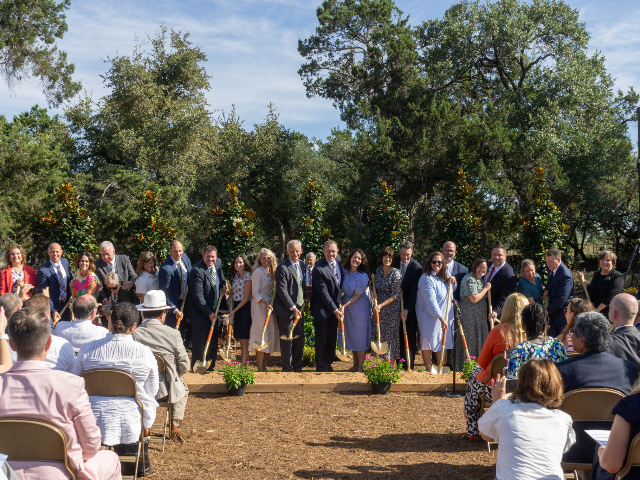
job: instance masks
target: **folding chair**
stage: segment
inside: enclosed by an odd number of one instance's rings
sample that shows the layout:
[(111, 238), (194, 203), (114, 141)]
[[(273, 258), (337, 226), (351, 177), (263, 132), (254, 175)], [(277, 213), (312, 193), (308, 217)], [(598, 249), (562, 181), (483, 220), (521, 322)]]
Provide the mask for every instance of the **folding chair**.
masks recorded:
[(627, 460), (623, 468), (618, 473), (615, 478), (617, 480), (621, 480), (625, 478), (629, 473), (632, 467), (640, 467), (640, 434), (638, 434), (631, 441), (627, 457)]
[[(582, 389), (573, 390), (565, 394), (562, 404), (559, 409), (571, 416), (573, 422), (588, 421), (606, 421), (613, 422), (614, 417), (611, 413), (613, 408), (624, 396), (624, 394), (616, 390), (605, 388), (586, 388)], [(577, 470), (592, 470), (592, 463), (576, 463), (562, 462), (561, 464), (563, 471), (572, 471), (575, 479), (577, 479)]]
[(126, 464), (133, 465), (133, 475), (129, 477), (123, 475), (123, 479), (128, 478), (137, 479), (138, 464), (142, 453), (144, 434), (143, 411), (143, 406), (137, 395), (137, 387), (135, 378), (129, 373), (121, 370), (110, 368), (99, 368), (83, 372), (80, 376), (84, 378), (85, 382), (85, 388), (89, 396), (118, 397), (128, 397), (134, 399), (140, 409), (141, 434), (138, 442), (137, 455), (125, 455), (119, 456), (121, 464)]
[(67, 452), (67, 442), (65, 432), (54, 424), (40, 419), (21, 417), (1, 417), (0, 422), (0, 451), (7, 456), (9, 461), (50, 462), (61, 463), (73, 480), (77, 478), (76, 473), (70, 464)]
[[(163, 427), (163, 435), (162, 439), (158, 438), (150, 438), (149, 443), (162, 443), (162, 450), (164, 453), (167, 434), (167, 428), (170, 428), (171, 424), (172, 403), (171, 390), (169, 387), (167, 400), (158, 403), (160, 408), (167, 408), (164, 422), (155, 422), (152, 426), (152, 428), (159, 428)], [(154, 353), (158, 368), (158, 372), (166, 377), (166, 372), (167, 370), (164, 358), (160, 355)]]
[[(492, 376), (499, 374), (503, 374), (504, 368), (502, 360), (503, 358), (503, 354), (499, 354), (494, 356), (490, 364), (489, 370), (489, 374), (483, 383), (481, 401), (481, 417), (491, 406), (493, 402), (485, 402), (485, 395), (487, 386)], [(487, 442), (488, 451), (491, 452), (491, 444), (497, 445), (497, 442)], [(478, 435), (478, 440), (482, 436)]]

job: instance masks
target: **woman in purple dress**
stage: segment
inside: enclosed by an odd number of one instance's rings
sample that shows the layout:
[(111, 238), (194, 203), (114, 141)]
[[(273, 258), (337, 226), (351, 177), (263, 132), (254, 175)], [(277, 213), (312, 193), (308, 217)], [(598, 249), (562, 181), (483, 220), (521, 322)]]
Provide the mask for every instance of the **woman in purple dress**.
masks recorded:
[[(369, 347), (371, 335), (371, 303), (368, 293), (369, 274), (367, 258), (364, 252), (359, 249), (354, 249), (344, 263), (346, 273), (342, 287), (343, 294), (341, 310), (344, 316), (346, 348), (353, 351), (354, 364), (349, 371), (356, 372), (362, 372), (364, 354)], [(342, 346), (341, 334), (339, 336), (339, 346)]]

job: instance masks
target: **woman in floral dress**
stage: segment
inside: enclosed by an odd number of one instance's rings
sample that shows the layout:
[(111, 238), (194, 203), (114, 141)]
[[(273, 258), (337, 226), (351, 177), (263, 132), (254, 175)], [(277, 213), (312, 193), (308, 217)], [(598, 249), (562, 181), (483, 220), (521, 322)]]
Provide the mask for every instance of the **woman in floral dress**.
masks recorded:
[[(388, 353), (391, 363), (395, 366), (395, 359), (401, 358), (400, 344), (399, 340), (400, 310), (399, 296), (401, 287), (401, 275), (400, 270), (392, 267), (392, 263), (394, 258), (395, 253), (393, 249), (389, 247), (385, 247), (380, 254), (380, 260), (382, 264), (377, 268), (374, 281), (375, 281), (377, 300), (377, 306), (374, 307), (379, 313), (381, 337), (381, 342), (387, 342), (389, 349)], [(373, 341), (377, 343), (377, 328), (374, 320), (371, 337)]]

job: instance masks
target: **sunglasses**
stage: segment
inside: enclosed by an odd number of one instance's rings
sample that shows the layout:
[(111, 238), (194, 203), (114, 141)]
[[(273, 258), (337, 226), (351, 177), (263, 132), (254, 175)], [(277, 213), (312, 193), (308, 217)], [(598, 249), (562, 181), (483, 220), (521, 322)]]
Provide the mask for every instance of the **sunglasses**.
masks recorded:
[(105, 286), (104, 285), (105, 290), (110, 291), (116, 291), (118, 288), (118, 286), (111, 287)]
[(431, 264), (436, 265), (442, 265), (443, 263), (442, 261), (438, 261), (435, 260), (431, 261)]

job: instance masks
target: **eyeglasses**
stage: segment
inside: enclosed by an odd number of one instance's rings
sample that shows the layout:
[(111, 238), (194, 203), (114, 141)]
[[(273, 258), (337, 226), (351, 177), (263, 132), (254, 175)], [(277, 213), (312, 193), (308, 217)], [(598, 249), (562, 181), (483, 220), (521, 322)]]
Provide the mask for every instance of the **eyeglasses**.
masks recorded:
[(441, 261), (432, 260), (431, 263), (431, 264), (436, 265), (441, 265), (444, 263)]

